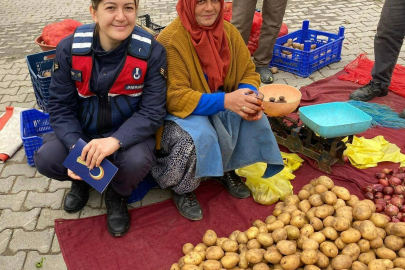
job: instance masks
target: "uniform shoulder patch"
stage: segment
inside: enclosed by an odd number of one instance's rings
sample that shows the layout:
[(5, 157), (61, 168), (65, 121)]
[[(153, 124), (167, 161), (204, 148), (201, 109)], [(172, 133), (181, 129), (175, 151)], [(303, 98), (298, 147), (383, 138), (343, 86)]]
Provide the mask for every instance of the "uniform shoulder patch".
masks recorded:
[(58, 70), (59, 68), (59, 63), (55, 61), (53, 62), (52, 71), (54, 72)]
[(167, 71), (167, 69), (161, 68), (160, 69), (160, 73), (167, 81), (168, 76)]

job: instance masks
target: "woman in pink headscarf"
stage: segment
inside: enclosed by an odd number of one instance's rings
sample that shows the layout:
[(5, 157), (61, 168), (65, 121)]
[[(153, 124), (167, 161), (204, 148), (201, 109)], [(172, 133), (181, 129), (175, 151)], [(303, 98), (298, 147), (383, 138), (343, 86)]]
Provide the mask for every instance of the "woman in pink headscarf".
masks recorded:
[(201, 180), (210, 177), (222, 183), (232, 196), (243, 199), (249, 197), (250, 193), (247, 187), (234, 170), (258, 162), (264, 162), (268, 164), (265, 176), (269, 177), (279, 172), (283, 167), (281, 155), (267, 119), (263, 117), (261, 100), (255, 96), (260, 85), (260, 76), (256, 73), (247, 48), (237, 29), (223, 19), (224, 13), (224, 0), (179, 0), (177, 6), (178, 17), (158, 35), (158, 40), (167, 50), (168, 76), (167, 105), (168, 115), (165, 120), (160, 150), (157, 155), (157, 163), (152, 169), (152, 174), (162, 188), (171, 188), (173, 192), (173, 199), (181, 215), (192, 220), (200, 220), (203, 216), (201, 207), (197, 200), (193, 191), (197, 188)]

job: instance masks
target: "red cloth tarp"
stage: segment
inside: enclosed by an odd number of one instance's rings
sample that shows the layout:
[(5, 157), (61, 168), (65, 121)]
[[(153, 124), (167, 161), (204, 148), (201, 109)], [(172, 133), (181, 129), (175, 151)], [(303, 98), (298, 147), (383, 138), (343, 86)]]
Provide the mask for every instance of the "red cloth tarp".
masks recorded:
[[(193, 222), (181, 217), (171, 199), (155, 204), (131, 210), (132, 225), (128, 234), (121, 238), (113, 238), (107, 233), (105, 215), (75, 220), (55, 220), (55, 228), (63, 256), (69, 269), (79, 270), (83, 269), (90, 270), (97, 269), (120, 270), (125, 269), (154, 270), (167, 269), (182, 256), (182, 246), (188, 242), (195, 244), (200, 243), (206, 230), (213, 229), (219, 237), (228, 236), (234, 230), (246, 230), (254, 220), (259, 219), (264, 220), (272, 211), (274, 206), (265, 206), (255, 203), (252, 198), (241, 200), (234, 198), (227, 193), (221, 185), (214, 181), (210, 180), (202, 183), (196, 191), (196, 195), (203, 209), (204, 217), (202, 221)], [(314, 83), (301, 89), (303, 94), (301, 106), (319, 103), (348, 100), (349, 93), (360, 86), (352, 82), (344, 81), (337, 79), (341, 72), (336, 75)], [(384, 168), (398, 168), (399, 164), (387, 163), (380, 163), (378, 167), (360, 171), (349, 164), (342, 165), (338, 164), (333, 165), (331, 177), (337, 185), (345, 186), (351, 193), (363, 198), (359, 187), (376, 181), (374, 174)], [(311, 180), (326, 173), (318, 170), (313, 160), (304, 157), (305, 161), (302, 167), (295, 172), (296, 177), (292, 182), (295, 195), (306, 184)], [(404, 131), (385, 128), (373, 128), (362, 134), (367, 138), (372, 138), (378, 135), (382, 135), (389, 141), (397, 145), (404, 151), (405, 145), (405, 138), (399, 134)], [(405, 107), (405, 99), (391, 92), (388, 96), (374, 100), (390, 106), (399, 112)]]

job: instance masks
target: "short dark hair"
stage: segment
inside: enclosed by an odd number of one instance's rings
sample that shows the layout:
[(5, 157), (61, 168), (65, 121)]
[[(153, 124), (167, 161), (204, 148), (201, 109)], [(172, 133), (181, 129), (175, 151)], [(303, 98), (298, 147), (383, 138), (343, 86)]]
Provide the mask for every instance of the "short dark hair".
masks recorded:
[[(94, 10), (98, 10), (97, 9), (99, 5), (103, 0), (91, 0), (91, 4)], [(135, 5), (137, 8), (139, 1), (139, 0), (134, 0)]]

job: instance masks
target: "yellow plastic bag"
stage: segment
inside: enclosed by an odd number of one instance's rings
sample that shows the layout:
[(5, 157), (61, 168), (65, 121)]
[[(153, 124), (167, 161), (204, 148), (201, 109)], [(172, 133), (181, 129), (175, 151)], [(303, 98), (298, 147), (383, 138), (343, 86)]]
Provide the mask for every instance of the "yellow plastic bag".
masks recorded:
[(292, 172), (299, 168), (302, 164), (303, 160), (298, 155), (281, 152), (281, 153), (285, 167), (281, 172), (274, 176), (266, 179), (261, 177), (264, 174), (267, 164), (263, 163), (258, 163), (236, 170), (237, 174), (247, 178), (246, 183), (250, 190), (255, 201), (261, 204), (268, 205), (275, 203), (280, 199), (283, 200), (288, 195), (292, 195), (292, 186), (290, 181), (296, 177)]
[(354, 135), (352, 144), (346, 144), (347, 148), (344, 152), (344, 155), (348, 157), (352, 165), (357, 168), (362, 169), (378, 166), (377, 165), (378, 162), (388, 161), (396, 163), (401, 163), (401, 167), (405, 165), (405, 155), (400, 152), (400, 148), (394, 144), (392, 144), (385, 140), (383, 136), (377, 136), (372, 139), (366, 139), (363, 137), (359, 138)]

